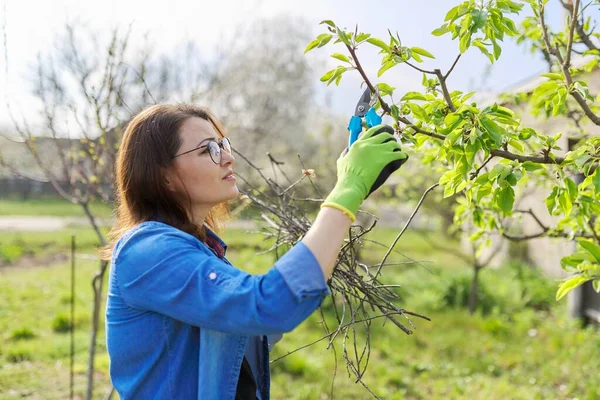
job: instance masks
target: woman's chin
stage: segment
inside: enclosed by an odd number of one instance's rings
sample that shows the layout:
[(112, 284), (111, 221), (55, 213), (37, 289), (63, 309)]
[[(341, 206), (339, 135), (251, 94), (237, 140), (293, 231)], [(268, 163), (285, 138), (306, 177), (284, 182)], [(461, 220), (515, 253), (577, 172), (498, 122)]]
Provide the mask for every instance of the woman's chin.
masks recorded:
[(231, 194), (232, 195), (228, 196), (227, 200), (233, 200), (239, 196), (240, 194), (239, 190), (236, 184), (234, 184), (232, 189), (231, 190)]

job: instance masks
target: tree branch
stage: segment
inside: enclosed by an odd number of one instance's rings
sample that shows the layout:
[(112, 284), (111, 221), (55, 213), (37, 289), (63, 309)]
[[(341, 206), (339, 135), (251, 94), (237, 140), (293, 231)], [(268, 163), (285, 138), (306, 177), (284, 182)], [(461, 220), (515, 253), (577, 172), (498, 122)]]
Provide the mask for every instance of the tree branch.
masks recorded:
[(517, 160), (521, 162), (529, 161), (541, 164), (560, 164), (564, 161), (564, 157), (554, 157), (554, 159), (548, 156), (540, 156), (542, 157), (530, 156), (519, 155), (503, 150), (497, 149), (493, 149), (489, 151), (491, 155), (500, 157), (511, 160)]
[[(569, 70), (570, 66), (570, 52), (566, 54), (566, 58), (563, 58), (557, 46), (553, 47), (550, 42), (548, 33), (548, 29), (545, 20), (544, 6), (542, 6), (540, 10), (540, 23), (542, 30), (543, 40), (548, 52), (556, 57), (559, 62), (559, 64), (565, 78), (569, 91), (569, 92), (579, 105), (585, 114), (595, 125), (600, 126), (600, 117), (593, 113), (586, 101), (578, 92), (572, 90), (573, 80), (572, 76)], [(573, 36), (572, 31), (568, 40), (572, 47)], [(577, 12), (573, 11), (573, 16)], [(579, 4), (578, 0), (575, 1)]]
[(420, 72), (427, 74), (435, 75), (436, 74), (435, 71), (431, 71), (422, 69), (411, 63), (407, 61), (404, 61), (404, 63), (408, 65), (414, 69)]
[(443, 95), (446, 102), (449, 108), (452, 112), (456, 112), (456, 109), (451, 99), (451, 97), (447, 87), (446, 80), (440, 69), (435, 69), (434, 71), (438, 78), (441, 86)]
[(492, 159), (495, 156), (491, 155), (490, 155), (476, 171), (472, 172), (470, 176), (470, 180), (472, 180), (476, 178), (479, 174)]
[[(346, 46), (352, 57), (355, 63), (357, 69), (361, 75), (364, 81), (371, 90), (372, 93), (379, 93), (372, 84), (364, 71), (356, 54), (355, 50), (352, 46), (346, 45)], [(391, 110), (387, 103), (382, 99), (381, 95), (377, 95), (379, 100), (382, 108), (387, 114), (391, 114)]]
[(459, 54), (455, 60), (451, 67), (448, 71), (444, 76), (444, 79), (445, 81), (452, 72), (460, 59), (462, 55), (463, 54)]
[[(592, 41), (588, 35), (583, 28), (583, 24), (579, 22), (579, 17), (576, 21), (575, 29), (577, 30), (577, 33), (581, 40), (586, 46), (590, 50), (600, 50)], [(565, 2), (561, 0), (562, 5), (569, 13), (573, 14), (573, 8), (572, 1)], [(583, 20), (583, 14), (582, 17)]]
[(574, 38), (574, 33), (575, 27), (578, 21), (578, 12), (579, 8), (580, 0), (576, 0), (572, 8), (571, 17), (571, 23), (569, 29), (569, 33), (568, 40), (565, 57), (564, 66), (566, 69), (570, 68), (571, 56), (572, 49)]

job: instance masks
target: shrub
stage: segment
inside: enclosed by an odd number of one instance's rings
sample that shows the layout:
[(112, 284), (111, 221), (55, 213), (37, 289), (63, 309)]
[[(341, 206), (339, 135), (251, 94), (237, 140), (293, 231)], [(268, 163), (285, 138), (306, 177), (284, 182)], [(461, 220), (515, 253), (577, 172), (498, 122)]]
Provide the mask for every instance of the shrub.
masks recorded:
[(23, 327), (21, 328), (16, 329), (12, 332), (11, 336), (13, 340), (25, 340), (34, 338), (36, 336), (32, 330), (27, 327)]
[(510, 263), (509, 267), (514, 271), (514, 275), (519, 285), (521, 298), (524, 307), (548, 311), (555, 302), (556, 284), (546, 277), (543, 274), (539, 269), (518, 263)]
[[(463, 272), (451, 277), (449, 283), (443, 289), (441, 300), (444, 307), (464, 308), (468, 307), (472, 281), (472, 272), (469, 274)], [(485, 282), (481, 277), (481, 272), (478, 283), (478, 290), (477, 309), (484, 314), (489, 314), (494, 308), (498, 306), (496, 299), (490, 293)]]
[(6, 263), (11, 264), (15, 262), (22, 257), (24, 252), (22, 247), (18, 245), (14, 244), (0, 244), (0, 259)]
[(32, 355), (30, 350), (23, 348), (13, 348), (7, 352), (6, 357), (7, 361), (11, 362), (12, 363), (17, 363), (25, 361), (29, 361), (32, 360)]
[(58, 314), (54, 319), (52, 323), (52, 328), (54, 332), (62, 333), (71, 331), (72, 325), (72, 324), (69, 316), (65, 314)]

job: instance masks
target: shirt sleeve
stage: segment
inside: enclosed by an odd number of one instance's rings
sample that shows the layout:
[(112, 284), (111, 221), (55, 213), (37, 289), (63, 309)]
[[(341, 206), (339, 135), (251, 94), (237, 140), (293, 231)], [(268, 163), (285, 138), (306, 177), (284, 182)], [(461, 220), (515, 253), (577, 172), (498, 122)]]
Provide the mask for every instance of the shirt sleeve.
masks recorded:
[(233, 266), (212, 254), (202, 243), (193, 237), (170, 226), (158, 223), (138, 230), (118, 245), (113, 255), (114, 269), (119, 290), (124, 301), (131, 307), (163, 314), (191, 325), (220, 331), (247, 334), (279, 334), (291, 331), (311, 314), (320, 304), (325, 295), (330, 293), (318, 262), (308, 247), (300, 242), (277, 261), (273, 268), (263, 275), (252, 275)]

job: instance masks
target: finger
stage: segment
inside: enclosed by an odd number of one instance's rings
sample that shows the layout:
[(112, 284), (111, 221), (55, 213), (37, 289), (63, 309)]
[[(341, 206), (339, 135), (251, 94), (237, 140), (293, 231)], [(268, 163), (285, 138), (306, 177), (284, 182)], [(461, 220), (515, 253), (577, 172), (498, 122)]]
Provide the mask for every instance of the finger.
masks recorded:
[(382, 131), (382, 132), (376, 135), (377, 136), (372, 136), (366, 139), (365, 140), (366, 143), (373, 144), (381, 144), (393, 141), (396, 142), (395, 137), (391, 134), (387, 132)]
[(382, 145), (383, 146), (385, 146), (386, 150), (394, 151), (399, 150), (401, 150), (400, 144), (397, 142), (395, 138), (394, 137), (392, 141), (390, 141), (386, 140)]
[(381, 133), (386, 132), (391, 134), (395, 133), (392, 127), (388, 125), (383, 124), (372, 127), (365, 132), (364, 132), (359, 139), (365, 140), (378, 135)]

